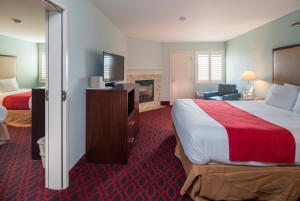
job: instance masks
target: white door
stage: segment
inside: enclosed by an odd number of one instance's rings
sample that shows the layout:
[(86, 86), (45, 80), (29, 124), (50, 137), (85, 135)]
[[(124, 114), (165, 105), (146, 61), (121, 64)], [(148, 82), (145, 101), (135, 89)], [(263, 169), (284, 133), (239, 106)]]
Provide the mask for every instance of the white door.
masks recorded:
[(192, 58), (193, 54), (189, 51), (184, 51), (186, 52), (171, 52), (170, 55), (170, 104), (173, 105), (173, 101), (180, 98), (191, 98), (193, 97), (192, 88), (192, 64), (193, 66)]
[(45, 149), (46, 154), (45, 161), (45, 184), (47, 188), (57, 190), (67, 188), (69, 184), (68, 153), (68, 135), (67, 128), (68, 124), (66, 90), (67, 92), (67, 57), (66, 59), (67, 51), (67, 45), (66, 40), (67, 36), (66, 27), (66, 18), (67, 14), (65, 9), (56, 0), (46, 1), (51, 4), (46, 7), (46, 43), (47, 65), (46, 97), (46, 105), (45, 140), (46, 138)]

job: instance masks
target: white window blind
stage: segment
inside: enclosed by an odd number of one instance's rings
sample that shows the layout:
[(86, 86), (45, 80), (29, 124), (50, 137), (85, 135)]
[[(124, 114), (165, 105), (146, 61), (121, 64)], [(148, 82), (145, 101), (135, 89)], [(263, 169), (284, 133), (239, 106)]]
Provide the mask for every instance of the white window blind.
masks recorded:
[(199, 83), (199, 82), (203, 83), (216, 82), (223, 82), (224, 78), (224, 64), (223, 59), (224, 55), (223, 52), (196, 52), (196, 57), (195, 81)]
[(39, 44), (39, 83), (45, 83), (46, 81), (46, 57), (45, 48), (45, 44)]

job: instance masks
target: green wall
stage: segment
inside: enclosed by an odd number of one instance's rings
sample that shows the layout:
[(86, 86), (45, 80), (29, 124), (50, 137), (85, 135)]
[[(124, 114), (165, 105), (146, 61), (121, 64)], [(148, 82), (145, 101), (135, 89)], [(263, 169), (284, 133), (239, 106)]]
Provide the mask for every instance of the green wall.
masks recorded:
[(14, 38), (1, 35), (0, 36), (0, 54), (3, 55), (10, 55), (17, 56), (17, 80), (20, 88), (33, 88), (37, 86), (38, 84), (38, 44), (36, 43), (26, 41), (19, 39)]
[(260, 79), (255, 82), (256, 97), (265, 97), (269, 88), (272, 83), (272, 72), (273, 74), (272, 65), (272, 49), (278, 47), (291, 45), (300, 43), (300, 27), (292, 27), (291, 24), (300, 19), (300, 9), (273, 21), (251, 31), (230, 40), (226, 42), (226, 83), (233, 83), (237, 84), (239, 90), (248, 90), (249, 86), (246, 81), (240, 81), (239, 78), (243, 71), (248, 69), (254, 71)]

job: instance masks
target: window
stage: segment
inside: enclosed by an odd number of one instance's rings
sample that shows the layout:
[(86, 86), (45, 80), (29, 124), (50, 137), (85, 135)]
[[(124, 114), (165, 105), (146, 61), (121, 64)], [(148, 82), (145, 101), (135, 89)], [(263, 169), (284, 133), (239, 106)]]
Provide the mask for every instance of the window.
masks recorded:
[(38, 48), (39, 50), (39, 83), (45, 83), (46, 79), (46, 57), (45, 48), (45, 44), (39, 44)]
[(224, 53), (222, 52), (196, 52), (196, 57), (195, 78), (195, 82), (198, 83), (220, 83), (224, 81)]

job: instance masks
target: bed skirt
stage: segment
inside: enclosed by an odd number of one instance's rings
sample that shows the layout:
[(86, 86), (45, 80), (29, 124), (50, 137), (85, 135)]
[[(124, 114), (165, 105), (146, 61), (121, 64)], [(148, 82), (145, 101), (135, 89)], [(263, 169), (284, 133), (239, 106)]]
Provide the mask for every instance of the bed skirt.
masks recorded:
[(8, 113), (5, 122), (6, 125), (16, 127), (31, 127), (31, 110), (8, 110)]
[(191, 163), (185, 154), (179, 139), (175, 133), (177, 144), (175, 150), (175, 155), (181, 162), (185, 171), (187, 178), (180, 192), (181, 195), (188, 194), (194, 201), (221, 200), (248, 200), (252, 199), (284, 201), (296, 201), (300, 195), (300, 166), (252, 167), (254, 166), (241, 166), (218, 164), (199, 165)]

